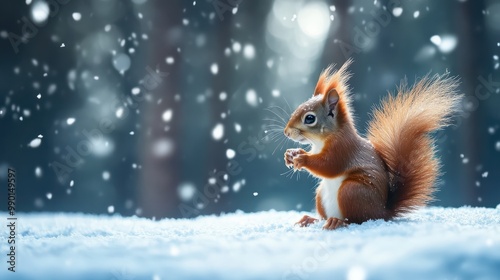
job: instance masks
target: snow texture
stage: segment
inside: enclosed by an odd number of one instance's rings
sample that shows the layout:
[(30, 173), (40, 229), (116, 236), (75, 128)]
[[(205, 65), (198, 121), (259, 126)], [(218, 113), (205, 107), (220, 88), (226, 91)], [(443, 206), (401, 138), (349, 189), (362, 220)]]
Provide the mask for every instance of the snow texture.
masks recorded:
[(351, 280), (372, 279), (500, 279), (500, 206), (495, 209), (489, 208), (425, 208), (405, 217), (388, 222), (378, 220), (333, 231), (323, 231), (321, 222), (304, 229), (293, 225), (306, 212), (281, 212), (271, 211), (245, 214), (240, 212), (215, 216), (205, 216), (192, 219), (166, 219), (158, 221), (135, 217), (99, 216), (76, 214), (18, 214), (17, 241), (17, 273), (8, 272), (6, 262), (7, 243), (5, 229), (1, 240), (2, 264), (0, 279), (256, 279), (347, 279)]

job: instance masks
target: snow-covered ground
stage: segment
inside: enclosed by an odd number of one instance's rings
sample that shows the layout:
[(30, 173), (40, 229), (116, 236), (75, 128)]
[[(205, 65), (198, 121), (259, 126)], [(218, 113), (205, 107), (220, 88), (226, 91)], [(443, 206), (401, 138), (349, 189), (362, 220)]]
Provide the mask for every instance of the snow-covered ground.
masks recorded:
[(306, 212), (278, 212), (272, 211), (246, 214), (241, 212), (217, 216), (206, 216), (193, 219), (168, 219), (157, 221), (140, 218), (130, 218), (73, 214), (18, 214), (16, 273), (8, 272), (6, 262), (7, 242), (5, 229), (1, 237), (1, 260), (0, 279), (357, 279), (500, 279), (500, 208), (457, 208), (428, 208), (422, 209), (404, 218), (389, 222), (372, 221), (334, 231), (323, 231), (320, 223), (307, 228), (300, 228), (292, 225)]

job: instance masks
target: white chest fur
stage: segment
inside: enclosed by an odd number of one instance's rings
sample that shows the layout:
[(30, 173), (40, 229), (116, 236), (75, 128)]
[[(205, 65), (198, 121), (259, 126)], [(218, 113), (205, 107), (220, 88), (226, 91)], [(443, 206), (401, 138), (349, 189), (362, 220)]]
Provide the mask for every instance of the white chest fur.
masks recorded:
[(320, 184), (318, 188), (321, 198), (321, 203), (326, 214), (327, 218), (332, 217), (342, 219), (344, 218), (339, 208), (338, 201), (338, 191), (342, 183), (347, 176), (343, 175), (338, 177), (330, 179), (323, 179)]

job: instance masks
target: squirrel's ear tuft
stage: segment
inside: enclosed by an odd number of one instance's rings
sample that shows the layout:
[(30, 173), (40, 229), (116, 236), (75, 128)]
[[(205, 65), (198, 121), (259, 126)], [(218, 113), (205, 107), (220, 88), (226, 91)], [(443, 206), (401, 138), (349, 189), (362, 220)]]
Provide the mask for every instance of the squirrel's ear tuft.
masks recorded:
[(325, 95), (323, 99), (323, 102), (328, 106), (330, 114), (333, 110), (334, 110), (339, 101), (339, 95), (336, 89), (332, 89), (326, 94)]
[(313, 96), (320, 95), (324, 94), (327, 89), (329, 82), (329, 80), (333, 74), (333, 69), (334, 65), (333, 64), (329, 66), (324, 70), (321, 73), (314, 91)]
[(352, 62), (352, 59), (348, 59), (339, 70), (333, 72), (333, 66), (330, 66), (321, 73), (318, 83), (316, 87), (314, 96), (320, 95), (323, 104), (328, 111), (328, 116), (334, 116), (333, 112), (335, 109), (335, 117), (338, 124), (349, 123), (353, 123), (351, 110), (350, 106), (351, 98), (347, 82), (350, 77), (350, 74), (347, 69)]
[(331, 65), (324, 70), (320, 75), (319, 79), (314, 92), (313, 96), (322, 94), (326, 94), (329, 90), (333, 89), (337, 89), (337, 94), (342, 94), (348, 90), (347, 82), (350, 77), (350, 74), (347, 69), (353, 61), (352, 59), (348, 59), (342, 66), (339, 70), (333, 71), (334, 65)]

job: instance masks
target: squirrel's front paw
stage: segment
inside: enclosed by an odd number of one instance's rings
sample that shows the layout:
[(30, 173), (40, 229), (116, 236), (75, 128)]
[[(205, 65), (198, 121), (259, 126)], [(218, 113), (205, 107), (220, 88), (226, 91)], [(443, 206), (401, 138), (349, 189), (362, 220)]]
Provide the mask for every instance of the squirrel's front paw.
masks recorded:
[(304, 167), (306, 163), (307, 155), (303, 154), (300, 154), (293, 158), (293, 165), (295, 170), (299, 170), (303, 168)]
[(287, 149), (287, 150), (284, 155), (285, 165), (288, 167), (290, 167), (294, 166), (294, 158), (298, 155), (307, 153), (302, 149), (298, 148), (294, 149)]
[(289, 167), (293, 166), (293, 157), (289, 151), (287, 150), (284, 155), (285, 164), (288, 168)]

